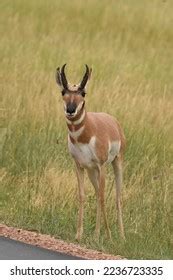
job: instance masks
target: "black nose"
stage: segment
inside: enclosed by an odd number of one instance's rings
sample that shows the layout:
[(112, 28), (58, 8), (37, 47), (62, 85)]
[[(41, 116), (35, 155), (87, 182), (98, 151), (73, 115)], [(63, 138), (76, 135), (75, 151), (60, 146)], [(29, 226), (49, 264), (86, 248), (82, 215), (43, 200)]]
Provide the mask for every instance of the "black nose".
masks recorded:
[(72, 114), (75, 113), (76, 109), (76, 104), (74, 103), (70, 103), (68, 104), (67, 105), (67, 112), (68, 114)]

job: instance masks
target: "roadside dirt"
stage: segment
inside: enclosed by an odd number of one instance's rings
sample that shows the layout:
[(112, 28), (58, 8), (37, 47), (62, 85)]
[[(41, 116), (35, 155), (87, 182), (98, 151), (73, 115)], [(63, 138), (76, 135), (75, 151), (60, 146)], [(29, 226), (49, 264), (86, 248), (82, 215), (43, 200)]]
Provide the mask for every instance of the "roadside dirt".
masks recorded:
[(78, 245), (72, 243), (68, 243), (64, 241), (59, 239), (55, 239), (55, 238), (49, 235), (45, 235), (35, 232), (25, 230), (17, 228), (11, 227), (5, 226), (7, 225), (0, 224), (0, 236), (8, 237), (9, 238), (29, 244), (33, 245), (47, 249), (63, 253), (74, 256), (80, 257), (85, 259), (94, 260), (114, 260), (125, 259), (123, 258), (124, 257), (105, 254), (101, 252), (85, 248)]

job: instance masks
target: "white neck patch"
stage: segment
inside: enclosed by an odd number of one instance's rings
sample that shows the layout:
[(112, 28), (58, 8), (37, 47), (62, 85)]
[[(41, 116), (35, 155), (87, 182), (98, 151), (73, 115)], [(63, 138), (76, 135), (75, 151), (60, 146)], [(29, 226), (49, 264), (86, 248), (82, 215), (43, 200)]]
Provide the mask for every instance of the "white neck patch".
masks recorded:
[(69, 134), (73, 139), (77, 140), (77, 138), (81, 135), (83, 131), (85, 126), (82, 126), (82, 127), (75, 131), (72, 131), (68, 130)]

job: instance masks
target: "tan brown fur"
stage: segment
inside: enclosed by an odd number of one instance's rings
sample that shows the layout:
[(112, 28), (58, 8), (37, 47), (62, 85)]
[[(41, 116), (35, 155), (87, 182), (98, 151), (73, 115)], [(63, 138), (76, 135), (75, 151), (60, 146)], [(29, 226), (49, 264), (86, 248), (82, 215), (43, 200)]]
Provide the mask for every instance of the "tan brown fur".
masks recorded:
[(123, 131), (118, 121), (113, 117), (105, 113), (85, 112), (85, 102), (84, 98), (85, 94), (85, 86), (91, 75), (91, 68), (90, 70), (86, 64), (86, 72), (80, 85), (74, 86), (68, 84), (64, 71), (65, 65), (61, 68), (57, 68), (57, 73), (56, 80), (62, 91), (63, 95), (64, 107), (69, 135), (68, 141), (69, 149), (74, 159), (76, 166), (76, 173), (78, 182), (79, 194), (79, 213), (76, 239), (80, 240), (82, 236), (83, 232), (84, 204), (84, 199), (85, 195), (84, 190), (84, 169), (86, 169), (90, 180), (95, 190), (97, 202), (96, 224), (96, 228), (95, 232), (98, 239), (100, 232), (101, 211), (102, 212), (104, 221), (108, 236), (109, 238), (111, 236), (106, 213), (105, 206), (104, 192), (105, 184), (105, 165), (107, 162), (111, 162), (114, 170), (116, 185), (116, 202), (118, 222), (120, 233), (122, 238), (125, 238), (122, 218), (121, 199), (122, 173), (122, 163), (125, 146), (125, 139)]
[[(121, 143), (121, 152), (123, 153), (125, 146), (125, 138), (121, 128), (119, 124), (116, 119), (109, 115), (105, 113), (100, 113), (88, 112), (85, 117), (83, 121), (78, 125), (71, 125), (67, 124), (69, 130), (74, 131), (79, 130), (77, 129), (81, 128), (84, 124), (85, 126), (84, 130), (81, 135), (77, 138), (77, 142), (85, 144), (89, 143), (91, 139), (92, 136), (96, 136), (96, 152), (97, 156), (100, 160), (101, 165), (102, 164), (107, 160), (108, 148), (108, 142), (116, 141), (120, 141)], [(81, 115), (81, 113), (79, 116), (75, 118), (75, 120), (79, 119)], [(75, 142), (74, 139), (71, 141)], [(104, 135), (103, 133), (104, 130)]]

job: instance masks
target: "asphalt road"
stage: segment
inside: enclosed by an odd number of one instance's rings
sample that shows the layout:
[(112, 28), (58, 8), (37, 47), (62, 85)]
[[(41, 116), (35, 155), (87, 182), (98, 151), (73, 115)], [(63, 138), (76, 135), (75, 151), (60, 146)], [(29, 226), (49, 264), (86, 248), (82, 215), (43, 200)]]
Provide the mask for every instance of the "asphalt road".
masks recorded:
[(0, 260), (74, 260), (81, 259), (81, 258), (70, 256), (60, 253), (42, 248), (27, 244), (4, 237), (0, 237)]

